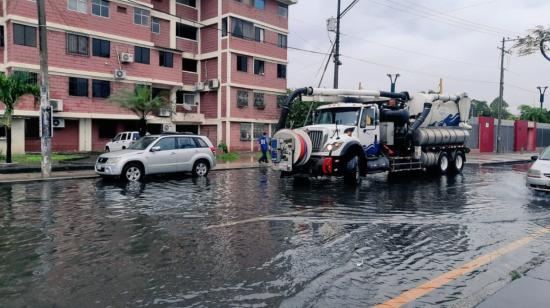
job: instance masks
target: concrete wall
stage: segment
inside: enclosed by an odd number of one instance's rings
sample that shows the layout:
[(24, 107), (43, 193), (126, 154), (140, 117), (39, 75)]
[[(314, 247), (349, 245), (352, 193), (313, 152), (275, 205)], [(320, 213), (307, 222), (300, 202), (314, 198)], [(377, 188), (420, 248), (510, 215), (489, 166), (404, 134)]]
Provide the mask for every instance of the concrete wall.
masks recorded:
[[(14, 119), (12, 124), (12, 128), (11, 132), (12, 134), (12, 154), (25, 154), (25, 123), (24, 119)], [(6, 150), (6, 138), (0, 138), (0, 153), (5, 156)]]

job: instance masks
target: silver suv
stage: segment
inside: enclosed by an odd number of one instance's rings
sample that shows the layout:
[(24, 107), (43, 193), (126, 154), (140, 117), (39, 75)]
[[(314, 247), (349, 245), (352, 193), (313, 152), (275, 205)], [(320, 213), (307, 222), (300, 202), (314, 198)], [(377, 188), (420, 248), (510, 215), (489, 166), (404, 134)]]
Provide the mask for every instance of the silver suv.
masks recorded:
[(153, 174), (182, 172), (192, 172), (193, 175), (201, 177), (206, 176), (211, 168), (215, 167), (216, 162), (215, 153), (215, 148), (211, 142), (207, 137), (203, 136), (188, 134), (172, 133), (174, 134), (166, 134), (145, 136), (131, 144), (126, 150), (102, 154), (98, 158), (95, 167), (96, 173), (104, 177), (119, 177), (126, 181), (139, 181), (146, 175)]

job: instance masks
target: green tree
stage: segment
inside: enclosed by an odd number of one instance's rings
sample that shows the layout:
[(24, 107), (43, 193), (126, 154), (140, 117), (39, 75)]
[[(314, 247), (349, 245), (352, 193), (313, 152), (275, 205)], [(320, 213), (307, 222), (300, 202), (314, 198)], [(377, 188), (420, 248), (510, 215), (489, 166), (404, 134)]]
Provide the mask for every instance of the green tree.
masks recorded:
[[(501, 118), (504, 119), (510, 119), (514, 116), (506, 109), (510, 106), (509, 105), (503, 98), (501, 110)], [(498, 118), (498, 114), (499, 98), (497, 97), (491, 102), (489, 106), (491, 110), (491, 116), (495, 118)]]
[(542, 109), (537, 107), (533, 107), (526, 105), (522, 105), (518, 108), (520, 111), (520, 119), (525, 120), (533, 121), (541, 123), (550, 123), (550, 114), (546, 109)]
[(170, 102), (161, 96), (152, 97), (150, 86), (136, 86), (135, 91), (124, 89), (120, 90), (108, 98), (109, 101), (133, 112), (139, 117), (139, 130), (140, 136), (144, 136), (147, 131), (147, 124), (148, 116), (155, 111), (157, 111), (162, 108), (166, 108), (170, 107)]
[(291, 107), (287, 120), (286, 126), (295, 128), (300, 127), (311, 124), (313, 120), (313, 113), (319, 105), (320, 107), (323, 103), (307, 101), (303, 101), (299, 98), (294, 101)]
[(472, 100), (472, 112), (474, 116), (481, 116), (490, 117), (491, 115), (491, 110), (488, 105), (486, 101), (484, 101), (474, 100), (476, 99)]
[(40, 94), (39, 86), (30, 82), (31, 79), (29, 74), (25, 72), (10, 75), (0, 74), (0, 100), (4, 105), (5, 109), (2, 119), (2, 123), (4, 126), (6, 134), (6, 163), (12, 163), (12, 154), (11, 147), (12, 145), (11, 130), (13, 115), (16, 105), (21, 97), (25, 95), (33, 95), (36, 102)]

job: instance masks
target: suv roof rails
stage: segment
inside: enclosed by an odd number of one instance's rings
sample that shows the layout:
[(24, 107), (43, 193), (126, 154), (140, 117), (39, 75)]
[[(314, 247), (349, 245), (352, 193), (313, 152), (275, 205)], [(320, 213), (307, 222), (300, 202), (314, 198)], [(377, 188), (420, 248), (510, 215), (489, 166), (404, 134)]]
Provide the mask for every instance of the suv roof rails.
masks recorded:
[(195, 133), (189, 132), (163, 132), (159, 135), (196, 135)]

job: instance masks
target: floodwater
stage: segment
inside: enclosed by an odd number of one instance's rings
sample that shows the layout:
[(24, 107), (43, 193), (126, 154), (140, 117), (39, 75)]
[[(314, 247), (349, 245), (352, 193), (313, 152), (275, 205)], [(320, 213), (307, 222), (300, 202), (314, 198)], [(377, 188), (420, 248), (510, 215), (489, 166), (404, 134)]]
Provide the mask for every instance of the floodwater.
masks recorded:
[[(383, 174), (370, 176), (359, 188), (347, 188), (338, 180), (318, 180), (296, 186), (291, 179), (280, 179), (277, 173), (264, 169), (211, 172), (208, 179), (194, 179), (187, 177), (153, 178), (142, 184), (124, 185), (95, 179), (0, 185), (0, 307), (122, 307), (191, 306), (198, 307), (263, 306), (309, 307), (368, 306), (383, 302), (458, 266), (550, 224), (550, 198), (532, 193), (524, 186), (525, 164), (511, 167), (466, 168), (462, 175), (437, 177), (420, 175), (392, 177)], [(415, 305), (460, 305), (460, 301), (508, 274), (518, 260), (527, 260), (549, 247), (550, 239), (543, 237), (521, 251), (472, 273), (418, 300)]]

